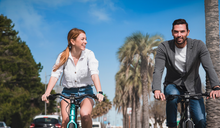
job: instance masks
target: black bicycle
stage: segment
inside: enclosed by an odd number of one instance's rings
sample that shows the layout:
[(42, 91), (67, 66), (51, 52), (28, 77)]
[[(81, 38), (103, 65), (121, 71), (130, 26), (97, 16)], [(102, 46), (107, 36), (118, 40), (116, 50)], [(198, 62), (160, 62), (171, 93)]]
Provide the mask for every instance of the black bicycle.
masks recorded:
[[(96, 99), (98, 99), (95, 94), (91, 95), (89, 94), (85, 94), (77, 97), (73, 94), (72, 93), (69, 97), (64, 95), (60, 93), (55, 93), (57, 94), (53, 94), (48, 97), (49, 100), (55, 100), (55, 99), (60, 97), (61, 96), (67, 99), (70, 99), (70, 103), (67, 100), (63, 99), (67, 104), (68, 102), (68, 106), (67, 107), (68, 109), (69, 104), (70, 106), (69, 121), (67, 125), (67, 128), (79, 128), (79, 124), (77, 122), (77, 111), (80, 106), (79, 102), (76, 100), (81, 99), (82, 99), (86, 97), (90, 97)], [(66, 112), (67, 110), (66, 108)]]
[(181, 105), (181, 110), (180, 114), (181, 118), (178, 126), (180, 128), (194, 128), (194, 123), (191, 118), (190, 111), (190, 105), (189, 103), (190, 99), (191, 99), (197, 96), (204, 96), (209, 97), (209, 94), (208, 93), (194, 94), (186, 93), (182, 95), (168, 95), (166, 98), (166, 100), (172, 100), (177, 97), (181, 98), (182, 99), (180, 103)]

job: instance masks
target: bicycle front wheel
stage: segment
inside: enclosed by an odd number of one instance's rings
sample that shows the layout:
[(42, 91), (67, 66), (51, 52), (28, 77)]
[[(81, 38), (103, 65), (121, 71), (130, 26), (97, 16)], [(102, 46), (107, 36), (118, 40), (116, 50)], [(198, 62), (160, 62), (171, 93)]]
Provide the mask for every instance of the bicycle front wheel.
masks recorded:
[(185, 123), (186, 128), (194, 128), (194, 123), (190, 120)]
[(78, 128), (76, 127), (75, 127), (73, 123), (70, 123), (69, 126), (69, 128)]

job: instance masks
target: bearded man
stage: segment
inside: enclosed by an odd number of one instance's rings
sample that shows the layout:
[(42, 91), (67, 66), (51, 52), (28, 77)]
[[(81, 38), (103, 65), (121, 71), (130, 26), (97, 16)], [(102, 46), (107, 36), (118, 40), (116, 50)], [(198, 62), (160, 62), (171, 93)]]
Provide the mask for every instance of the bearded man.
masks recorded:
[[(192, 39), (187, 37), (191, 31), (188, 28), (188, 23), (183, 19), (178, 19), (173, 22), (172, 34), (175, 39), (163, 42), (159, 45), (157, 50), (157, 54), (155, 58), (155, 67), (153, 75), (152, 90), (156, 99), (166, 100), (165, 96), (170, 95), (174, 95), (183, 94), (187, 92), (193, 94), (197, 94), (202, 93), (202, 87), (201, 80), (199, 74), (199, 67), (201, 63), (208, 76), (213, 90), (211, 91), (210, 96), (211, 98), (220, 97), (220, 92), (219, 81), (213, 66), (208, 49), (207, 49), (205, 44), (200, 40)], [(194, 99), (190, 99), (190, 110), (192, 117), (194, 123), (196, 128), (205, 128), (206, 126), (205, 108), (203, 98), (201, 97), (197, 97)], [(177, 97), (176, 99), (166, 101), (166, 106), (167, 126), (170, 128), (175, 128), (177, 124), (177, 104), (181, 99)], [(164, 93), (162, 93), (161, 86), (161, 81), (163, 73), (165, 66), (167, 70), (164, 83)]]

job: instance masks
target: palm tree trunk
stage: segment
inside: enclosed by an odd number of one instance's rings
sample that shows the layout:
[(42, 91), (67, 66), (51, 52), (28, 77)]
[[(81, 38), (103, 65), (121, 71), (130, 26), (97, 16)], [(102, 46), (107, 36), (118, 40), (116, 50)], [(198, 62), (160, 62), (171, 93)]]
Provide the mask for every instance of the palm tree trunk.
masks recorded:
[(154, 127), (155, 128), (157, 128), (157, 122), (155, 120)]
[[(218, 0), (205, 0), (205, 8), (206, 34), (206, 44), (208, 49), (210, 53), (211, 59), (213, 63), (215, 70), (218, 75), (219, 81), (220, 79), (220, 57), (219, 52), (220, 54), (219, 45), (219, 17)], [(217, 100), (206, 100), (207, 121), (207, 128), (216, 128), (220, 126), (220, 106), (216, 103), (220, 103), (220, 99), (215, 99)], [(206, 91), (210, 92), (211, 90), (210, 82), (207, 76), (206, 77)]]
[(162, 123), (159, 123), (160, 128), (162, 128)]
[(135, 94), (133, 94), (133, 98), (132, 103), (133, 104), (132, 107), (132, 127), (130, 128), (136, 128), (136, 111), (135, 113), (136, 107), (136, 99)]
[(147, 92), (148, 88), (147, 72), (147, 66), (148, 68), (147, 64), (148, 66), (147, 58), (142, 55), (141, 56), (141, 75), (142, 91), (143, 102), (142, 117), (143, 117), (142, 120), (142, 128), (149, 128), (149, 113), (148, 106), (149, 108), (148, 103), (148, 95), (147, 97), (148, 90)]
[(122, 109), (123, 121), (123, 127), (126, 127), (126, 111), (124, 105), (122, 105)]
[(139, 99), (137, 102), (136, 108), (137, 118), (136, 116), (137, 120), (137, 124), (136, 122), (137, 126), (136, 128), (141, 128), (141, 112), (142, 110), (141, 105)]

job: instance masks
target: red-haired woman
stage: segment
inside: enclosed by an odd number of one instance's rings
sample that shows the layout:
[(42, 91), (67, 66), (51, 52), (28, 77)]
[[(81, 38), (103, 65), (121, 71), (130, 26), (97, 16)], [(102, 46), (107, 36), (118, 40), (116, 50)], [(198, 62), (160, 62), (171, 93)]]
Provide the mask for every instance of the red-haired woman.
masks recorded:
[[(66, 49), (61, 53), (59, 55), (53, 68), (49, 82), (45, 94), (42, 95), (42, 101), (44, 101), (48, 103), (48, 101), (46, 97), (49, 96), (51, 91), (62, 73), (63, 72), (62, 86), (64, 87), (62, 94), (69, 96), (72, 92), (76, 95), (89, 94), (93, 94), (93, 90), (91, 86), (94, 83), (97, 93), (98, 91), (97, 96), (99, 101), (101, 102), (104, 98), (100, 83), (98, 67), (98, 62), (94, 54), (91, 50), (86, 49), (87, 40), (85, 32), (80, 29), (74, 28), (69, 31), (67, 39), (68, 39), (68, 45)], [(80, 101), (80, 114), (83, 128), (92, 128), (92, 123), (91, 114), (94, 103), (92, 99), (90, 98), (85, 98), (81, 100)], [(62, 127), (63, 128), (65, 128), (69, 120), (68, 115), (68, 114), (65, 110), (68, 104), (63, 100), (61, 98)]]

